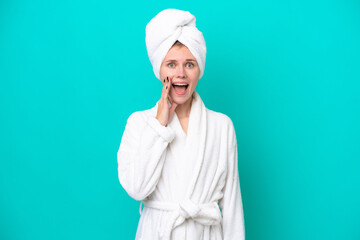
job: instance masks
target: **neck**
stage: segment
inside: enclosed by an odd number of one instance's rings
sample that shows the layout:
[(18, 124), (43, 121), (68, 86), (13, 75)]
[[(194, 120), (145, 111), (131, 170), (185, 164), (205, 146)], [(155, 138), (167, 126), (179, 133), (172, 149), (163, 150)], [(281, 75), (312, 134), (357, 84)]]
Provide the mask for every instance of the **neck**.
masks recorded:
[(179, 119), (186, 118), (188, 118), (190, 114), (192, 101), (193, 97), (192, 95), (185, 103), (181, 104), (176, 107), (175, 111)]

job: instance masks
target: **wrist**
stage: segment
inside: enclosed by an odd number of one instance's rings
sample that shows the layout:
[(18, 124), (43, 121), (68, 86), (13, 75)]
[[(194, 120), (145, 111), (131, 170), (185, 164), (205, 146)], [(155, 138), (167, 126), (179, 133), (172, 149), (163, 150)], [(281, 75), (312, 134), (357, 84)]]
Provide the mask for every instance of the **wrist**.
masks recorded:
[(159, 122), (160, 124), (166, 127), (167, 125), (167, 124), (162, 122), (157, 116), (156, 118)]

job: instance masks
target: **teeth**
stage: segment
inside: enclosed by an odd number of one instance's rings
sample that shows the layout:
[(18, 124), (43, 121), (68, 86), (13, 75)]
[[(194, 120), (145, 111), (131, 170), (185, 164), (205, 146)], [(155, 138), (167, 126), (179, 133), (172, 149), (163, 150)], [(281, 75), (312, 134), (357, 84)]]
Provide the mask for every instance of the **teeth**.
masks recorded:
[(181, 86), (185, 86), (189, 84), (174, 84), (172, 85)]

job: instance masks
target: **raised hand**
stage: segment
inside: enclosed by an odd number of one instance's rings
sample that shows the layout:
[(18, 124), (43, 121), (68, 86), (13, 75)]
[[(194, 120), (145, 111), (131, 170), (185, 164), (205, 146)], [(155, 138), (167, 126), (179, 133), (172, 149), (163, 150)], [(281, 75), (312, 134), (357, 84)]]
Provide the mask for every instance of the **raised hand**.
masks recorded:
[(170, 94), (170, 90), (172, 87), (172, 77), (170, 78), (168, 77), (162, 81), (163, 85), (161, 97), (158, 104), (158, 107), (156, 119), (164, 126), (168, 126), (167, 125), (171, 120), (174, 114), (176, 108), (178, 104), (172, 101)]

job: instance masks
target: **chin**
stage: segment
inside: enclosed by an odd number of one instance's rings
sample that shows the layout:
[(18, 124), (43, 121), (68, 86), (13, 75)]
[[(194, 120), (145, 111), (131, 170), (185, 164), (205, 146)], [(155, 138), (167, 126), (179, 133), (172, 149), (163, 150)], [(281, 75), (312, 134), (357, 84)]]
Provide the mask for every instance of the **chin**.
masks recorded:
[(172, 97), (173, 101), (179, 105), (184, 104), (187, 100), (188, 102), (189, 98), (187, 95), (187, 97), (183, 96), (179, 97), (181, 96), (174, 96), (176, 97)]
[(184, 104), (185, 103), (187, 99), (180, 99), (176, 98), (172, 100), (179, 105)]

